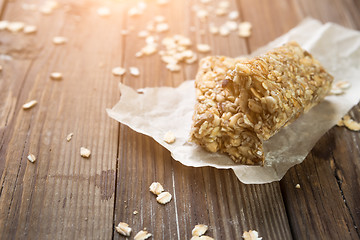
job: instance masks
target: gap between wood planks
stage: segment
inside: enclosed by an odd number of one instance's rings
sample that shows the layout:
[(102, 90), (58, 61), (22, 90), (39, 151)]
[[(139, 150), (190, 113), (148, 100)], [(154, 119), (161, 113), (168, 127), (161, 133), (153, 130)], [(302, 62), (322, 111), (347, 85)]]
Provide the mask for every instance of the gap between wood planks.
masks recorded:
[(347, 210), (348, 211), (353, 223), (353, 227), (354, 227), (357, 233), (359, 238), (360, 238), (360, 234), (358, 226), (357, 226), (352, 212), (348, 204), (344, 193), (342, 187), (342, 181), (338, 174), (338, 167), (336, 163), (336, 159), (333, 153), (332, 149), (330, 149), (331, 153), (332, 159), (330, 159), (330, 161), (333, 160), (334, 162), (334, 166), (333, 173), (337, 183), (343, 200), (346, 208)]

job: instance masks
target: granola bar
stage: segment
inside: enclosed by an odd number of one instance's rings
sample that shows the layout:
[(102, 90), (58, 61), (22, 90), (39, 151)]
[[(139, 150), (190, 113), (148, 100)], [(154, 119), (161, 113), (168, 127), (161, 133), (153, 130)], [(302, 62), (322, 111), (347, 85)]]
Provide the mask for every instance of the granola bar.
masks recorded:
[(321, 64), (295, 42), (290, 42), (263, 55), (250, 60), (236, 59), (225, 57), (207, 57), (201, 60), (195, 82), (197, 103), (196, 102), (190, 140), (203, 147), (210, 152), (221, 152), (226, 153), (237, 163), (252, 165), (263, 165), (264, 161), (263, 142), (275, 134), (284, 126), (292, 122), (319, 102), (325, 97), (331, 88), (333, 77), (325, 71)]

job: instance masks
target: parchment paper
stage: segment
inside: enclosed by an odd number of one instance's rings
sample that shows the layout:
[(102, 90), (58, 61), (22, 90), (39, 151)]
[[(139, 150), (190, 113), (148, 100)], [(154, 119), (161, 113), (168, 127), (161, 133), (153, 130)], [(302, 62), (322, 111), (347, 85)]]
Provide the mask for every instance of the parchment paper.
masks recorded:
[[(344, 95), (336, 96), (328, 96), (324, 101), (264, 143), (265, 157), (265, 167), (237, 165), (225, 154), (216, 154), (207, 152), (197, 145), (188, 142), (195, 101), (194, 81), (186, 81), (177, 88), (163, 87), (142, 89), (143, 94), (139, 94), (134, 90), (120, 83), (121, 99), (112, 109), (107, 109), (108, 116), (143, 134), (150, 136), (171, 152), (172, 157), (176, 160), (187, 166), (199, 167), (204, 166), (211, 166), (221, 169), (232, 168), (239, 180), (248, 184), (252, 183), (260, 184), (280, 180), (289, 168), (303, 161), (320, 137), (332, 127), (353, 106), (358, 103), (360, 96), (360, 33), (331, 23), (322, 24), (318, 21), (313, 19), (306, 19), (289, 32), (251, 54), (253, 56), (258, 55), (292, 40), (296, 41), (322, 63), (327, 70), (335, 77), (335, 81), (345, 80), (350, 82), (352, 86)], [(164, 134), (168, 131), (173, 131), (176, 137), (175, 143), (169, 145), (163, 141)]]

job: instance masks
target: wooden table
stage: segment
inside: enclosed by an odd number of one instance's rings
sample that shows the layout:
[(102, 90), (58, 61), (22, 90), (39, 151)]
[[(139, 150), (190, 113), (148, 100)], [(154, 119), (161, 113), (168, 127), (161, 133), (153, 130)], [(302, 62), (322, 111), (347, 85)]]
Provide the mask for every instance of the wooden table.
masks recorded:
[[(126, 239), (113, 229), (120, 221), (127, 222), (133, 229), (131, 240), (136, 232), (144, 228), (153, 234), (153, 239), (191, 239), (191, 229), (198, 223), (209, 224), (208, 235), (218, 239), (241, 239), (243, 232), (252, 229), (257, 230), (264, 239), (360, 239), (360, 148), (360, 134), (343, 128), (334, 127), (322, 137), (303, 163), (290, 169), (282, 181), (260, 185), (246, 185), (239, 182), (232, 171), (215, 169), (210, 167), (194, 168), (184, 166), (172, 159), (169, 153), (152, 139), (137, 133), (109, 118), (104, 109), (112, 107), (119, 99), (118, 82), (122, 82), (135, 88), (159, 86), (176, 86), (185, 80), (194, 78), (198, 64), (183, 65), (180, 72), (168, 72), (158, 54), (136, 58), (134, 54), (144, 46), (144, 40), (136, 35), (155, 16), (163, 15), (170, 27), (167, 32), (156, 34), (161, 37), (179, 34), (190, 37), (193, 43), (208, 43), (211, 47), (210, 54), (237, 56), (251, 52), (291, 29), (308, 15), (324, 22), (331, 21), (353, 29), (360, 30), (360, 2), (356, 0), (230, 0), (230, 9), (239, 11), (239, 21), (250, 21), (253, 26), (252, 35), (246, 39), (232, 33), (226, 37), (209, 33), (208, 26), (211, 22), (219, 25), (227, 17), (218, 17), (211, 12), (205, 22), (200, 21), (193, 6), (217, 6), (217, 0), (204, 4), (197, 0), (175, 0), (161, 6), (149, 0), (143, 13), (135, 17), (128, 16), (128, 9), (136, 5), (135, 1), (103, 1), (97, 0), (61, 1), (51, 13), (43, 14), (38, 10), (47, 1), (0, 0), (1, 20), (20, 21), (38, 26), (36, 34), (12, 33), (4, 30), (0, 31), (0, 64), (2, 68), (0, 79), (0, 239)], [(165, 206), (158, 204), (148, 189), (152, 181), (160, 181), (173, 196), (173, 200)], [(135, 77), (127, 73), (122, 77), (113, 76), (111, 70), (117, 66), (140, 68), (140, 77)], [(93, 151), (89, 159), (81, 158), (79, 151), (83, 145)], [(98, 16), (97, 9), (103, 6), (109, 7), (112, 13), (106, 17)], [(62, 45), (53, 45), (53, 36), (65, 36), (69, 41)], [(35, 107), (26, 111), (21, 108), (23, 104), (32, 99), (39, 101)], [(50, 72), (61, 72), (64, 78), (58, 82), (49, 78)], [(350, 111), (353, 118), (360, 120), (359, 106)], [(38, 158), (34, 164), (26, 159), (30, 152)], [(74, 132), (73, 140), (66, 142), (66, 136)], [(130, 29), (128, 35), (122, 34), (124, 29)], [(294, 188), (299, 183), (301, 188)]]

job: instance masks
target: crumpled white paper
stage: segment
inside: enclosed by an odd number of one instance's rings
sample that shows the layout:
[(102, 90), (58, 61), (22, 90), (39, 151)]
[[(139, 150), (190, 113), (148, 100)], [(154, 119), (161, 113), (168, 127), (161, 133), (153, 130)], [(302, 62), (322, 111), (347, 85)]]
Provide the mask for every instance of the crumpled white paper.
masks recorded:
[[(251, 56), (258, 55), (292, 40), (296, 41), (322, 63), (327, 70), (335, 77), (335, 81), (348, 80), (352, 86), (344, 95), (336, 96), (328, 96), (325, 100), (284, 129), (264, 143), (265, 157), (265, 166), (249, 166), (236, 164), (225, 154), (207, 152), (197, 145), (188, 142), (190, 132), (195, 101), (194, 81), (186, 81), (176, 88), (167, 87), (149, 88), (142, 89), (143, 95), (120, 83), (121, 99), (112, 109), (107, 109), (108, 116), (128, 126), (138, 132), (152, 137), (160, 144), (170, 151), (173, 158), (185, 165), (195, 167), (210, 166), (222, 169), (232, 168), (240, 181), (249, 184), (255, 184), (267, 183), (280, 180), (289, 168), (303, 161), (320, 137), (326, 132), (360, 100), (360, 33), (331, 23), (322, 24), (318, 21), (313, 19), (306, 19), (299, 25), (284, 35), (254, 52)], [(177, 136), (174, 144), (168, 144), (163, 141), (164, 134), (170, 130)]]

